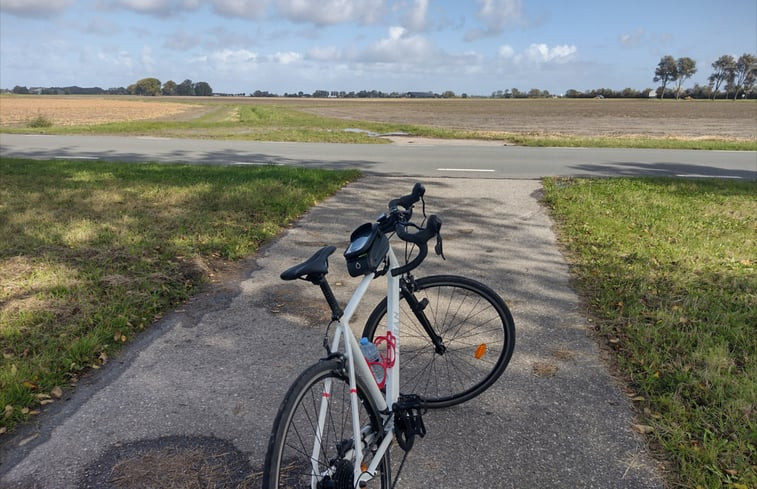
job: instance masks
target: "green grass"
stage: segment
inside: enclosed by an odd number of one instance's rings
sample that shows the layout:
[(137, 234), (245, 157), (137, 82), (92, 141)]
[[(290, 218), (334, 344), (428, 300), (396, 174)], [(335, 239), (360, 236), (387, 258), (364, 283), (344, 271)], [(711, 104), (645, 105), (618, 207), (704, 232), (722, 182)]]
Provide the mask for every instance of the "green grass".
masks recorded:
[(757, 242), (757, 182), (693, 181), (666, 179), (623, 179), (589, 180), (549, 179), (545, 181), (546, 200), (558, 222), (560, 240), (568, 247), (579, 287), (597, 323), (599, 334), (614, 353), (618, 370), (629, 381), (638, 410), (639, 423), (652, 427), (651, 440), (671, 465), (671, 486), (693, 488), (757, 488)]
[(30, 128), (48, 128), (53, 126), (53, 121), (48, 117), (44, 114), (38, 113), (35, 117), (28, 122), (27, 126)]
[(404, 132), (425, 136), (455, 134), (449, 131), (401, 124), (387, 124), (322, 117), (282, 106), (270, 105), (225, 104), (215, 107), (196, 119), (185, 121), (136, 121), (76, 126), (60, 126), (31, 128), (3, 128), (3, 132), (16, 133), (60, 134), (97, 134), (152, 135), (156, 136), (298, 142), (367, 143), (378, 144), (387, 143), (387, 140), (355, 132), (346, 132), (347, 128), (356, 128), (377, 133)]
[(750, 141), (707, 139), (690, 139), (667, 137), (654, 138), (650, 137), (586, 137), (563, 135), (558, 136), (518, 134), (509, 134), (503, 137), (508, 141), (516, 145), (536, 147), (566, 147), (621, 148), (696, 150), (753, 151), (757, 151), (757, 140)]
[(249, 255), (296, 217), (358, 175), (355, 171), (308, 170), (284, 167), (219, 167), (179, 165), (27, 160), (2, 158), (0, 162), (0, 411), (0, 434), (37, 413), (41, 406), (54, 401), (57, 388), (74, 384), (83, 372), (100, 366), (127, 341), (165, 312), (188, 298), (217, 266)]

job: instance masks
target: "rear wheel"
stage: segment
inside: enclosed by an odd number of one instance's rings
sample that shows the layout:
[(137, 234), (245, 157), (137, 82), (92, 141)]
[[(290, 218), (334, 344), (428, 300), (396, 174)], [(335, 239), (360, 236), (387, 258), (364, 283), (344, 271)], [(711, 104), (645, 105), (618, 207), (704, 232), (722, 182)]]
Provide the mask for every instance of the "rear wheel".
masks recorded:
[[(405, 394), (418, 394), (424, 399), (426, 407), (432, 408), (452, 406), (466, 401), (480, 394), (499, 378), (507, 366), (514, 349), (515, 335), (513, 319), (505, 303), (493, 290), (479, 282), (461, 276), (441, 275), (416, 279), (414, 287), (403, 287), (400, 303), (400, 391)], [(385, 329), (387, 303), (385, 298), (372, 312), (362, 334), (371, 340)], [(427, 318), (428, 324), (440, 340), (435, 344), (419, 318)], [(415, 302), (423, 309), (416, 314), (410, 306)]]
[[(263, 489), (295, 488), (342, 489), (354, 489), (354, 462), (352, 419), (349, 384), (342, 362), (337, 359), (320, 361), (302, 373), (290, 388), (277, 414), (266, 457), (262, 485)], [(375, 448), (380, 441), (381, 421), (379, 413), (366, 394), (367, 390), (358, 381), (357, 390), (359, 401), (359, 423), (362, 429), (364, 464), (370, 464)], [(378, 472), (366, 487), (386, 489), (390, 487), (389, 457), (388, 450), (378, 467)], [(319, 429), (319, 416), (324, 420), (323, 427)], [(320, 447), (313, 457), (315, 446)]]

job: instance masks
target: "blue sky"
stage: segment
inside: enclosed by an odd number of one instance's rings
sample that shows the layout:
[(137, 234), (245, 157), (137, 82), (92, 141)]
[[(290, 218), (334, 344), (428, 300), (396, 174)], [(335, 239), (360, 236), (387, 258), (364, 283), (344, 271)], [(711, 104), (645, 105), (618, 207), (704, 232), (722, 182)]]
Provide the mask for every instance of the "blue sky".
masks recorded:
[(654, 69), (662, 56), (692, 57), (699, 71), (685, 85), (706, 84), (714, 60), (724, 54), (757, 53), (757, 4), (756, 0), (619, 2), (587, 0), (479, 0), (473, 1), (405, 0), (0, 0), (0, 88), (22, 86), (99, 86), (103, 88), (126, 86), (148, 76), (179, 83), (185, 79), (208, 82), (216, 92), (249, 93), (259, 89), (276, 93), (322, 90), (453, 91), (458, 94), (489, 95), (496, 90), (540, 88), (558, 94), (571, 89), (613, 88), (652, 89)]

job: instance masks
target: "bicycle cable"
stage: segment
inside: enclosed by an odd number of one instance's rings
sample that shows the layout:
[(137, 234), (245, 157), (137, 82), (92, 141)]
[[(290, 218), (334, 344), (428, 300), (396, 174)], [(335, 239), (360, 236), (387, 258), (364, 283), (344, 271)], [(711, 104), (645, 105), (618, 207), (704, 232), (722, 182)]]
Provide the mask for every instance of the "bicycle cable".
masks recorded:
[[(417, 245), (418, 244), (410, 242), (405, 240), (405, 262), (406, 264), (410, 262), (413, 253)], [(420, 226), (410, 222), (406, 223), (405, 227), (411, 226), (417, 229), (422, 230), (426, 221), (425, 212), (424, 210), (424, 218), (421, 223)]]
[(336, 321), (332, 319), (328, 324), (325, 332), (323, 338), (323, 347), (326, 349), (327, 353), (327, 357), (332, 355), (332, 352), (329, 343), (329, 331), (331, 327), (335, 322)]

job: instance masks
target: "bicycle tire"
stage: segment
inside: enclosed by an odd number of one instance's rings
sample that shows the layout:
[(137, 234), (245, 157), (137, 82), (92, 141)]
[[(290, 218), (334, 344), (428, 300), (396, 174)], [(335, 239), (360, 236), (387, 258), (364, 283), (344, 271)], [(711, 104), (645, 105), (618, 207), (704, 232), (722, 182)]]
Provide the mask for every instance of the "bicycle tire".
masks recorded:
[[(515, 345), (515, 329), (511, 313), (502, 298), (486, 285), (465, 277), (449, 275), (438, 275), (416, 279), (413, 293), (419, 301), (429, 300), (423, 312), (444, 344), (445, 350), (440, 354), (409, 306), (403, 292), (400, 302), (400, 391), (404, 394), (416, 394), (422, 397), (426, 408), (439, 408), (453, 406), (469, 400), (481, 394), (499, 378), (509, 363)], [(386, 314), (387, 302), (385, 297), (375, 308), (369, 317), (363, 331), (363, 336), (372, 340)]]
[[(312, 471), (311, 457), (318, 429), (317, 422), (325, 382), (330, 379), (331, 385), (325, 424), (321, 438), (321, 449), (317, 460), (318, 472), (318, 487), (342, 489), (354, 489), (352, 468), (354, 464), (338, 453), (352, 438), (351, 409), (349, 395), (349, 382), (341, 359), (327, 359), (316, 363), (303, 372), (290, 387), (278, 411), (268, 446), (264, 467), (262, 487), (268, 489), (311, 487)], [(357, 382), (357, 393), (360, 400), (360, 426), (369, 427), (377, 432), (381, 429), (381, 419), (378, 411), (367, 394), (362, 382)], [(390, 488), (391, 475), (388, 449), (378, 468), (379, 473), (366, 487), (378, 487), (377, 478), (382, 489)], [(364, 461), (370, 463), (371, 452), (364, 449)], [(329, 469), (334, 473), (324, 476)]]

